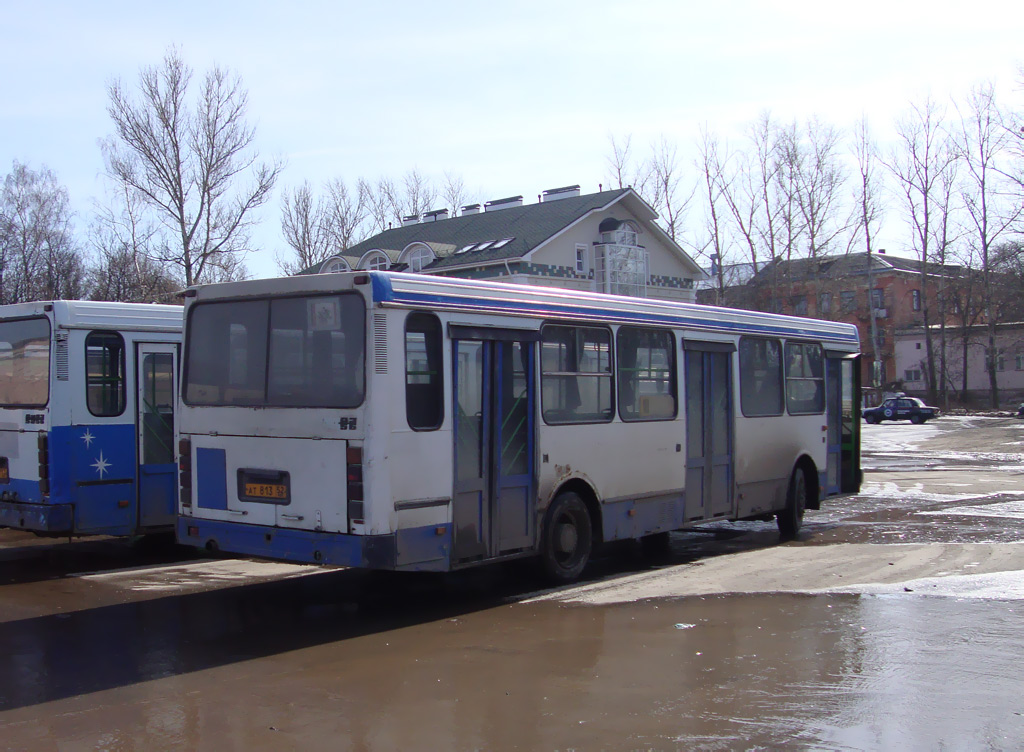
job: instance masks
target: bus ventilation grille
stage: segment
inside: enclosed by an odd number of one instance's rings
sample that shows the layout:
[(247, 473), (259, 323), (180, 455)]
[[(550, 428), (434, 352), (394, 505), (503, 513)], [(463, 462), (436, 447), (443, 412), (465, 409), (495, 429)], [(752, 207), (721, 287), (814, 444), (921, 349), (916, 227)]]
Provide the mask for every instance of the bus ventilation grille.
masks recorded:
[(56, 379), (62, 381), (69, 381), (68, 340), (68, 333), (65, 331), (58, 331), (55, 336), (55, 363)]
[(387, 374), (387, 347), (386, 318), (385, 314), (379, 313), (375, 313), (373, 319), (374, 361), (375, 374)]

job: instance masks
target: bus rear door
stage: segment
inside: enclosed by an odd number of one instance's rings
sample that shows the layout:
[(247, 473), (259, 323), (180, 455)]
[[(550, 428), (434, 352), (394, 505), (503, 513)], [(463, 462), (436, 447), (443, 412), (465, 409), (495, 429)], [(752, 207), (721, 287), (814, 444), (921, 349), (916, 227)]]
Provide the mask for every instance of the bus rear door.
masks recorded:
[(478, 560), (531, 548), (534, 543), (535, 520), (534, 455), (534, 400), (533, 367), (536, 333), (506, 330), (489, 331), (452, 326), (455, 397), (455, 451), (453, 515), (454, 539), (453, 562)]
[(168, 343), (137, 343), (137, 411), (139, 479), (138, 484), (138, 525), (142, 528), (174, 524), (177, 484), (174, 440), (175, 402), (178, 354), (176, 345)]

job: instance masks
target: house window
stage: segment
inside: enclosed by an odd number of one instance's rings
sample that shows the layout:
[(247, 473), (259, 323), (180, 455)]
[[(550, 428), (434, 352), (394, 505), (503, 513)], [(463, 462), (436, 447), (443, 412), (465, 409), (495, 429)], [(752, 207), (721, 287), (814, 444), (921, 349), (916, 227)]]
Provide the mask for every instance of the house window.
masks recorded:
[(350, 269), (348, 263), (343, 259), (333, 259), (327, 263), (321, 271), (321, 273), (335, 273), (348, 272)]
[(923, 380), (922, 375), (921, 369), (907, 369), (905, 372), (905, 376), (904, 380), (910, 382), (919, 382)]
[[(1005, 370), (1005, 356), (1001, 349), (997, 351), (995, 358), (995, 370), (1000, 371)], [(991, 356), (986, 353), (985, 362), (985, 369), (988, 370), (991, 366)]]
[(126, 401), (125, 353), (124, 341), (121, 335), (115, 332), (91, 332), (86, 339), (86, 377), (87, 405), (90, 413), (98, 417), (106, 417), (117, 416), (124, 412)]
[(420, 272), (423, 268), (431, 263), (435, 259), (432, 251), (427, 248), (419, 247), (409, 253), (407, 257), (407, 262), (409, 266), (409, 270), (413, 272)]
[(819, 294), (818, 309), (819, 314), (831, 314), (831, 302), (832, 298), (831, 293), (823, 293)]
[(383, 271), (387, 269), (389, 265), (389, 259), (384, 253), (375, 253), (366, 259), (364, 269), (371, 270)]
[(921, 311), (921, 290), (911, 290), (912, 300), (912, 307), (913, 311)]
[(840, 304), (842, 312), (851, 312), (856, 310), (856, 293), (852, 291), (840, 291)]
[(870, 291), (871, 307), (874, 309), (879, 309), (884, 308), (884, 299), (883, 290), (880, 288), (875, 288)]
[(915, 349), (919, 350), (922, 349), (922, 343), (918, 342), (916, 342), (915, 345)]
[(575, 244), (575, 271), (579, 274), (585, 274), (588, 272), (587, 249), (587, 244)]
[(794, 315), (801, 316), (807, 316), (808, 305), (806, 296), (794, 296), (791, 300), (791, 304)]
[(642, 248), (631, 246), (603, 244), (595, 247), (594, 271), (598, 291), (622, 295), (644, 296), (646, 292), (647, 278), (647, 266), (646, 251)]
[(1019, 371), (1024, 370), (1024, 355), (1018, 353), (1015, 357), (1015, 370)]

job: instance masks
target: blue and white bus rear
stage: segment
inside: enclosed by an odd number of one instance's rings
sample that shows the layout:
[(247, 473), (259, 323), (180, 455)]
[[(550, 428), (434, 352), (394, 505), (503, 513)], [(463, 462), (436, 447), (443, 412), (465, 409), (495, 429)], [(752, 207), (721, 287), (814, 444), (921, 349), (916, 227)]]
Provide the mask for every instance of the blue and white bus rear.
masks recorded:
[(177, 370), (183, 314), (181, 306), (77, 301), (48, 301), (0, 306), (0, 526), (54, 536), (107, 535), (123, 536), (173, 531), (177, 494), (174, 434)]
[(205, 286), (188, 291), (181, 413), (179, 542), (216, 550), (287, 560), (385, 569), (445, 571), (508, 558), (539, 556), (553, 579), (578, 577), (596, 544), (617, 539), (664, 539), (670, 531), (710, 521), (777, 517), (783, 535), (796, 535), (805, 508), (860, 488), (857, 329), (847, 324), (593, 293), (408, 274), (369, 272), (316, 275)]

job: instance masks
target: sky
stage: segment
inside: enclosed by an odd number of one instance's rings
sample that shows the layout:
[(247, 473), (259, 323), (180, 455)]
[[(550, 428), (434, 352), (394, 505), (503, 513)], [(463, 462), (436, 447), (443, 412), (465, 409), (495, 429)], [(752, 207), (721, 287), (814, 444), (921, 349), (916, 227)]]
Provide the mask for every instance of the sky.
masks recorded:
[[(1024, 62), (1024, 4), (1010, 0), (811, 2), (807, 0), (741, 0), (710, 3), (687, 0), (516, 0), (504, 3), (428, 2), (223, 2), (184, 0), (170, 3), (107, 1), (100, 3), (0, 0), (0, 176), (15, 162), (52, 169), (69, 193), (82, 232), (107, 186), (99, 141), (113, 132), (106, 112), (108, 84), (117, 80), (134, 87), (140, 68), (159, 64), (169, 46), (176, 46), (198, 78), (214, 64), (239, 73), (249, 93), (249, 111), (261, 155), (286, 162), (274, 197), (262, 210), (247, 263), (253, 277), (276, 274), (275, 253), (286, 249), (280, 230), (280, 192), (308, 180), (315, 187), (329, 179), (398, 178), (413, 168), (440, 183), (446, 171), (461, 177), (474, 201), (522, 194), (527, 204), (545, 189), (578, 184), (586, 194), (609, 182), (610, 137), (629, 137), (639, 153), (663, 137), (679, 146), (680, 161), (690, 164), (700, 128), (734, 139), (764, 110), (783, 122), (815, 116), (846, 129), (864, 115), (882, 144), (892, 136), (892, 123), (914, 100), (962, 97), (972, 85), (986, 80), (1024, 105), (1017, 71)], [(892, 209), (876, 245), (897, 252), (905, 244)]]

